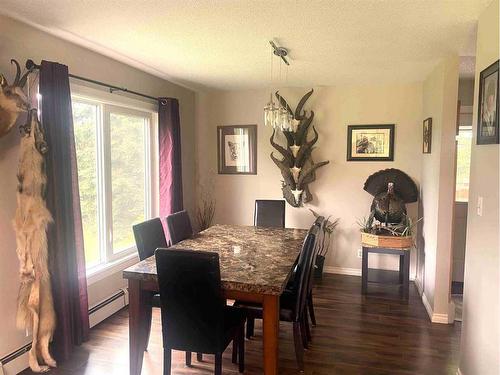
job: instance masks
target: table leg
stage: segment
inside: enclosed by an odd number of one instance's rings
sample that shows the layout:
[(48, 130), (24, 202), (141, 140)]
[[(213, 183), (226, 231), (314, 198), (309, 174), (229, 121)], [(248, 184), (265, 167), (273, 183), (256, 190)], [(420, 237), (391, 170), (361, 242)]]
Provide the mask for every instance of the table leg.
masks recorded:
[(364, 247), (362, 249), (362, 286), (361, 291), (364, 296), (367, 292), (368, 274), (368, 249)]
[(152, 308), (150, 299), (151, 297), (151, 292), (143, 290), (140, 280), (133, 279), (129, 279), (128, 283), (129, 297), (129, 363), (130, 375), (140, 375), (142, 367), (143, 353), (146, 347), (147, 343), (148, 334), (147, 330), (148, 326), (147, 318), (151, 315), (151, 310)]
[(402, 284), (404, 283), (404, 259), (405, 255), (400, 255), (399, 258), (399, 283)]
[(403, 288), (404, 297), (407, 301), (409, 298), (409, 282), (410, 262), (410, 249), (405, 252), (403, 263), (403, 271), (404, 273)]
[(279, 325), (279, 296), (273, 295), (265, 295), (263, 301), (263, 341), (264, 363), (264, 375), (274, 375), (278, 374), (278, 347)]

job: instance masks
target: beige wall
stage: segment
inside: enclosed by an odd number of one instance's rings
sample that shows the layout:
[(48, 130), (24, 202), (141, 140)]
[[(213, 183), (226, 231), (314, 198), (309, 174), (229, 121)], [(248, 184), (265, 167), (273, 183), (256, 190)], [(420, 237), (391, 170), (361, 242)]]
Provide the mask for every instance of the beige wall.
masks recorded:
[[(474, 102), (474, 135), (472, 151), (467, 241), (465, 264), (464, 300), (460, 368), (463, 375), (499, 375), (500, 367), (500, 280), (499, 203), (499, 156), (499, 145), (475, 145), (475, 131), (477, 123), (478, 102)], [(474, 97), (478, 99), (479, 81), (479, 73), (499, 58), (499, 1), (494, 0), (481, 16), (479, 20), (477, 38), (475, 93)], [(483, 216), (477, 216), (476, 205), (479, 196), (483, 197)]]
[[(193, 212), (195, 169), (193, 156), (195, 152), (194, 133), (194, 93), (191, 91), (70, 43), (66, 42), (26, 25), (0, 15), (0, 71), (11, 80), (13, 72), (9, 62), (12, 57), (23, 63), (28, 57), (37, 62), (43, 59), (56, 61), (68, 65), (71, 73), (99, 80), (156, 96), (171, 96), (179, 99), (181, 114), (184, 198), (185, 206)], [(0, 316), (3, 322), (0, 326), (0, 358), (28, 342), (29, 338), (15, 328), (15, 317), (18, 282), (18, 263), (15, 251), (15, 239), (11, 224), (15, 209), (16, 175), (19, 139), (19, 133), (15, 128), (10, 134), (0, 140), (0, 231), (1, 235), (0, 248), (0, 299)], [(89, 297), (91, 305), (125, 285), (120, 272), (89, 287)]]
[(433, 319), (446, 321), (448, 319), (449, 305), (449, 292), (451, 269), (452, 226), (455, 185), (455, 136), (457, 109), (458, 87), (458, 57), (451, 57), (440, 62), (424, 83), (423, 92), (423, 118), (432, 117), (432, 153), (421, 155), (422, 171), (420, 195), (422, 203), (419, 216), (423, 218), (421, 236), (419, 243), (419, 255), (425, 259), (425, 272), (419, 274), (424, 276), (418, 280), (423, 289), (427, 301), (434, 315)]
[[(371, 174), (381, 169), (393, 167), (405, 171), (418, 183), (421, 174), (420, 161), (422, 134), (422, 84), (344, 87), (317, 87), (306, 107), (315, 111), (314, 124), (319, 133), (319, 140), (313, 155), (315, 161), (329, 160), (330, 164), (318, 170), (317, 180), (310, 185), (314, 200), (305, 208), (286, 207), (286, 226), (306, 228), (313, 220), (309, 207), (324, 215), (332, 215), (341, 219), (333, 241), (333, 251), (326, 260), (327, 267), (337, 267), (359, 273), (361, 260), (357, 255), (357, 251), (360, 246), (360, 233), (356, 221), (368, 215), (372, 197), (363, 190), (364, 181)], [(243, 91), (213, 92), (197, 95), (197, 148), (199, 164), (199, 179), (202, 184), (213, 182), (217, 204), (215, 222), (253, 225), (254, 199), (278, 199), (282, 197), (279, 169), (274, 165), (269, 156), (273, 149), (268, 141), (273, 131), (263, 126), (263, 107), (269, 99), (269, 91)], [(234, 125), (239, 124), (258, 124), (258, 175), (252, 176), (217, 175), (216, 126), (221, 125)], [(395, 162), (346, 162), (347, 124), (379, 124), (396, 123)], [(294, 109), (300, 98), (308, 89), (283, 90), (282, 92)], [(390, 256), (374, 260), (378, 266), (386, 268), (398, 267), (397, 260)], [(416, 203), (409, 206), (411, 216), (416, 217)]]

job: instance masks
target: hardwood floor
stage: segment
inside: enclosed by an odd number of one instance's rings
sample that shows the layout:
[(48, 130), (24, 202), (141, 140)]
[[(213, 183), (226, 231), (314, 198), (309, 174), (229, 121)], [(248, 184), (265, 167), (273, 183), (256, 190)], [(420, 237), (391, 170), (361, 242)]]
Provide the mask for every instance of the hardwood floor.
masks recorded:
[[(313, 343), (305, 355), (305, 374), (324, 375), (345, 375), (350, 374), (377, 375), (407, 375), (411, 374), (432, 375), (456, 375), (460, 336), (460, 324), (449, 325), (431, 324), (414, 285), (410, 285), (410, 298), (408, 303), (397, 299), (397, 287), (369, 284), (369, 295), (363, 298), (360, 292), (361, 278), (353, 276), (325, 275), (324, 279), (315, 286), (315, 301), (318, 326), (312, 329)], [(125, 308), (91, 330), (91, 339), (77, 350), (70, 361), (60, 364), (59, 368), (50, 372), (55, 375), (119, 375), (128, 374), (128, 316)], [(154, 311), (153, 324), (148, 352), (144, 354), (143, 375), (162, 374), (162, 347), (159, 311)], [(280, 326), (280, 374), (297, 374), (294, 352), (291, 325), (283, 322)], [(246, 374), (262, 374), (262, 338), (261, 321), (256, 321), (255, 337), (246, 343)], [(174, 352), (172, 374), (213, 374), (213, 356), (205, 355), (202, 363), (197, 362), (193, 354), (193, 368), (184, 367), (184, 352)], [(224, 354), (223, 374), (238, 374), (237, 366), (232, 364), (230, 346)], [(29, 370), (22, 374), (32, 374)]]

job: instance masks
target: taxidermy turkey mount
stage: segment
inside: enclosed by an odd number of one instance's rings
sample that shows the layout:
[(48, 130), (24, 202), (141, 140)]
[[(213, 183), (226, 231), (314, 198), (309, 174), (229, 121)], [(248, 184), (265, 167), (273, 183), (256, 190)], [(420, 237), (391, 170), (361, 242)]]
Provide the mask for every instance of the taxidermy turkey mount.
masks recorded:
[(374, 196), (371, 206), (371, 216), (386, 225), (403, 223), (407, 218), (406, 204), (418, 201), (418, 190), (416, 185), (412, 179), (405, 173), (398, 169), (391, 168), (379, 171), (369, 176), (364, 185), (364, 190)]
[(308, 141), (308, 131), (311, 126), (314, 116), (314, 111), (307, 112), (303, 110), (304, 105), (313, 92), (312, 89), (302, 97), (297, 106), (294, 113), (284, 98), (277, 91), (275, 94), (280, 103), (288, 112), (293, 117), (294, 129), (282, 131), (288, 144), (284, 147), (274, 141), (276, 130), (274, 128), (270, 141), (274, 149), (279, 153), (282, 158), (281, 160), (271, 153), (271, 158), (280, 170), (283, 178), (282, 183), (282, 190), (284, 199), (293, 207), (300, 207), (304, 204), (312, 200), (312, 195), (309, 189), (309, 184), (315, 181), (316, 177), (315, 173), (317, 169), (329, 163), (329, 161), (324, 161), (315, 163), (312, 158), (313, 145), (318, 141), (318, 134), (313, 125), (312, 128), (314, 135), (312, 139)]

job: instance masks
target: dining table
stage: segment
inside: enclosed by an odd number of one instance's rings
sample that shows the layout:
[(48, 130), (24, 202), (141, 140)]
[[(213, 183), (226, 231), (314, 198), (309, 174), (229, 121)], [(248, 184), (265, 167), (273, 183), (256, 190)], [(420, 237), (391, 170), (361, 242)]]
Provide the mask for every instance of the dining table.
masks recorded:
[[(209, 251), (218, 253), (220, 260), (221, 286), (226, 299), (263, 304), (263, 374), (268, 375), (278, 374), (279, 324), (280, 296), (284, 290), (299, 256), (307, 231), (302, 229), (274, 228), (234, 225), (215, 225), (162, 251), (170, 249), (186, 249), (198, 251)], [(129, 304), (129, 359), (130, 375), (140, 375), (142, 366), (143, 354), (146, 349), (151, 323), (153, 293), (159, 293), (155, 257), (152, 256), (124, 270), (123, 277), (128, 280)]]

